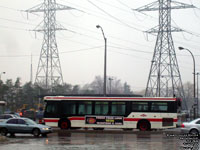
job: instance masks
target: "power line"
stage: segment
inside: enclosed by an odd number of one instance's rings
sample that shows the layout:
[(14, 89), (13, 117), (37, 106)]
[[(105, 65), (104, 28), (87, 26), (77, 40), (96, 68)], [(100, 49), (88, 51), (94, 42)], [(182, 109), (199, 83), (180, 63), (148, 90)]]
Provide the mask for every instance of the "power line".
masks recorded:
[(78, 52), (82, 51), (80, 52), (85, 51), (86, 51), (95, 49), (105, 47), (103, 46), (98, 46), (89, 48), (81, 49), (70, 51), (66, 51), (60, 52), (60, 54), (67, 53), (71, 53)]
[(112, 18), (116, 20), (120, 23), (128, 27), (138, 31), (142, 31), (142, 30), (132, 26), (124, 22), (123, 22), (119, 19), (110, 14), (95, 4), (93, 3), (89, 0), (87, 0), (87, 1), (100, 10)]
[(18, 23), (23, 24), (30, 25), (34, 25), (35, 27), (35, 24), (32, 24), (20, 21), (10, 19), (4, 18), (0, 18), (1, 20), (5, 20), (6, 21)]
[[(24, 24), (32, 25), (34, 24), (31, 24), (27, 23), (14, 20), (2, 18), (0, 18), (0, 19), (10, 21)], [(67, 30), (73, 33), (79, 34), (80, 35), (89, 37), (94, 39), (94, 37), (79, 33), (75, 32), (71, 30)], [(19, 30), (23, 30), (28, 31), (25, 29), (19, 28), (15, 28), (4, 26), (1, 27), (15, 29)], [(147, 48), (147, 45), (142, 45), (144, 44), (135, 43), (138, 45), (146, 46)], [(121, 38), (118, 38), (111, 36), (110, 37), (121, 40)], [(134, 43), (134, 42), (126, 40), (126, 42), (129, 42)], [(95, 38), (98, 40), (100, 39)], [(93, 32), (95, 31), (90, 31)]]
[(134, 49), (130, 48), (127, 48), (123, 47), (125, 48), (114, 46), (109, 46), (107, 47), (112, 47), (113, 48), (125, 50), (137, 52), (143, 53), (152, 54), (152, 52), (150, 52), (139, 50)]
[(100, 0), (95, 0), (97, 1), (104, 4), (109, 6), (120, 10), (124, 12), (131, 13), (133, 13), (125, 9), (123, 9), (119, 7), (113, 5), (106, 2), (104, 2)]
[(7, 26), (2, 25), (0, 25), (1, 28), (3, 28), (15, 30), (28, 31), (30, 30), (27, 29), (20, 28)]
[[(109, 35), (106, 36), (109, 37), (113, 39), (115, 39), (121, 41), (127, 42), (133, 44), (133, 43), (137, 45), (146, 47), (150, 47), (152, 46), (142, 44), (140, 43), (134, 42), (136, 41), (127, 40), (117, 37)], [(70, 26), (80, 29), (86, 30), (92, 33), (98, 34), (97, 33), (97, 32), (93, 30), (85, 28), (81, 26), (72, 25), (68, 23), (64, 22), (60, 22), (69, 26)], [(79, 33), (77, 34), (84, 35), (80, 33)]]
[[(35, 25), (33, 24), (27, 23), (19, 21), (9, 19), (1, 18), (0, 19), (13, 22), (25, 24), (30, 25)], [(138, 45), (144, 46), (147, 47), (147, 46), (150, 47), (150, 46), (137, 43), (133, 41), (123, 40), (123, 41), (134, 43)], [(23, 30), (24, 29), (12, 27), (1, 26), (4, 28), (7, 28), (19, 30)], [(122, 40), (121, 38), (117, 38), (113, 36), (109, 36), (116, 39)], [(12, 8), (8, 8), (10, 9), (18, 11), (19, 10)], [(192, 33), (191, 30), (189, 33), (195, 35), (196, 36), (198, 36), (194, 34), (196, 33)], [(69, 30), (67, 31), (72, 32), (73, 32), (75, 31)], [(2, 5), (1, 7), (3, 7)], [(6, 6), (5, 8), (7, 8)]]
[[(86, 51), (95, 49), (105, 47), (103, 46), (94, 46), (96, 47), (91, 47), (87, 48), (74, 50), (68, 51), (61, 51), (59, 54), (71, 53), (78, 52)], [(17, 57), (15, 58), (20, 57), (28, 57), (32, 56), (35, 57), (40, 55), (0, 55), (0, 57)]]
[(22, 11), (14, 8), (13, 8), (5, 6), (0, 6), (2, 8), (11, 10), (16, 11)]

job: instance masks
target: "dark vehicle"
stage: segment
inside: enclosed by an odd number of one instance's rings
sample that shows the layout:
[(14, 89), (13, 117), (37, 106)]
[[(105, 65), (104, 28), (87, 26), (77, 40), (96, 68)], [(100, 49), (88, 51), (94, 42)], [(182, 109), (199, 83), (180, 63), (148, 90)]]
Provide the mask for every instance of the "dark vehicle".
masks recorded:
[(31, 119), (35, 121), (36, 117), (36, 115), (35, 111), (31, 110), (22, 110), (20, 114), (21, 117), (23, 117)]
[(18, 118), (18, 116), (13, 114), (4, 114), (0, 115), (0, 122), (2, 122), (10, 118)]
[(6, 136), (9, 132), (12, 136), (13, 135), (16, 133), (27, 133), (32, 134), (36, 137), (37, 137), (41, 134), (42, 136), (46, 136), (47, 134), (52, 132), (52, 129), (48, 126), (35, 123), (33, 120), (26, 118), (10, 118), (12, 119), (5, 120), (5, 121), (0, 123), (0, 134), (4, 136)]

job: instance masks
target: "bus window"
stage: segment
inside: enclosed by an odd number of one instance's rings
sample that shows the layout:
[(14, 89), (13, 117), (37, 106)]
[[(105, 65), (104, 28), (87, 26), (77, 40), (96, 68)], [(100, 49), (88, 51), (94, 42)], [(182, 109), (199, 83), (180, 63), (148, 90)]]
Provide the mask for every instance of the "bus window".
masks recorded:
[(59, 111), (58, 107), (58, 103), (56, 102), (49, 102), (46, 104), (45, 113), (45, 117), (48, 117), (46, 116), (50, 117), (54, 117), (58, 116), (59, 113), (58, 109)]
[(122, 116), (120, 115), (125, 115), (125, 111), (126, 113), (125, 109), (126, 107), (125, 106), (125, 102), (112, 102), (111, 107), (111, 115), (117, 115)]
[(95, 115), (108, 115), (109, 110), (109, 106), (107, 105), (110, 103), (106, 102), (95, 102)]
[(149, 110), (148, 103), (149, 102), (132, 102), (132, 111), (135, 112), (147, 112)]
[(168, 106), (167, 102), (152, 102), (151, 107), (151, 111), (165, 112), (169, 111), (168, 110)]
[(62, 105), (62, 114), (65, 115), (75, 115), (76, 113), (76, 103), (74, 102), (63, 102)]
[(78, 114), (81, 115), (91, 115), (92, 113), (92, 102), (80, 102), (78, 108)]

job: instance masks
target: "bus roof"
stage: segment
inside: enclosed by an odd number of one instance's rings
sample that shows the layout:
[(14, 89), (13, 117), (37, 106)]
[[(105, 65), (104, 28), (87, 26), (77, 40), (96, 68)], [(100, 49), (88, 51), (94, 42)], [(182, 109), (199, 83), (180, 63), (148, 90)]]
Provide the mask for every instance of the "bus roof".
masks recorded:
[(45, 96), (44, 99), (46, 101), (51, 100), (49, 101), (54, 101), (71, 100), (75, 100), (73, 101), (80, 100), (78, 101), (82, 100), (85, 101), (83, 100), (98, 101), (176, 101), (177, 99), (178, 98), (170, 97), (125, 97), (127, 96), (120, 97), (122, 96), (118, 97), (118, 96), (113, 97), (93, 96)]

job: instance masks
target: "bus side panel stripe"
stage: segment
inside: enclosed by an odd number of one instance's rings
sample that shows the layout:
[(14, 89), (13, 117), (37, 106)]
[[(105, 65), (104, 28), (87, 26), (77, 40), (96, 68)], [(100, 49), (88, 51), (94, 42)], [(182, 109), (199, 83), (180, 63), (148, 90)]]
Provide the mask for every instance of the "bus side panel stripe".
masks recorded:
[(58, 120), (56, 119), (44, 119), (45, 122), (58, 122)]
[[(162, 117), (161, 119), (157, 118), (156, 119), (154, 118), (124, 118), (124, 121), (138, 121), (144, 119), (145, 119), (151, 122), (162, 122)], [(177, 119), (173, 119), (173, 122), (177, 122)]]
[(85, 120), (85, 118), (83, 117), (72, 117), (68, 119), (71, 121), (74, 120)]

